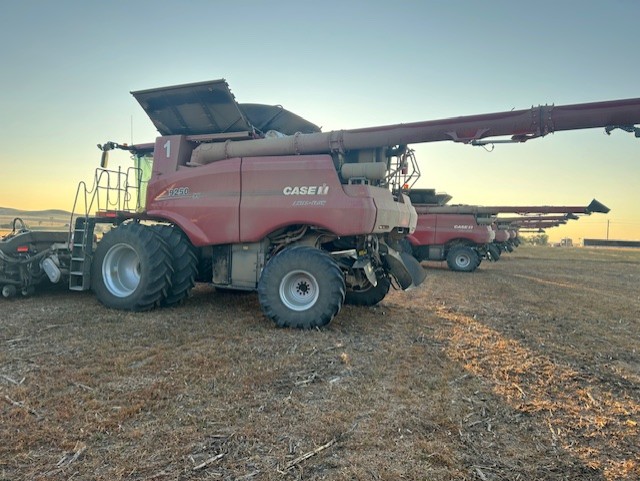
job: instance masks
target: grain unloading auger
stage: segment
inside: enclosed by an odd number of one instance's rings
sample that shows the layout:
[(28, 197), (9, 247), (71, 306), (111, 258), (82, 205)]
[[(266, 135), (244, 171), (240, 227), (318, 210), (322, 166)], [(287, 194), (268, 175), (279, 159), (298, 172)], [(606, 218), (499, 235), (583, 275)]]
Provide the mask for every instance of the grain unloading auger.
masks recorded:
[[(522, 110), (459, 117), (421, 122), (357, 129), (333, 131), (325, 133), (296, 133), (290, 135), (248, 140), (229, 141), (203, 144), (194, 150), (191, 160), (191, 164), (205, 164), (228, 158), (255, 156), (290, 155), (359, 152), (358, 162), (385, 160), (385, 152), (378, 149), (390, 149), (396, 153), (398, 146), (405, 147), (410, 144), (443, 141), (451, 141), (474, 145), (502, 142), (523, 142), (555, 132), (602, 127), (608, 133), (617, 128), (633, 133), (640, 138), (640, 129), (634, 126), (640, 122), (640, 98), (558, 106), (540, 106)], [(494, 138), (510, 136), (508, 140)]]
[(527, 229), (542, 229), (561, 226), (566, 224), (568, 220), (552, 220), (545, 219), (537, 221), (531, 220), (526, 222), (516, 223), (517, 224), (512, 223), (504, 228)]
[(467, 205), (439, 205), (419, 204), (413, 203), (418, 213), (460, 214), (491, 215), (497, 215), (503, 213), (510, 213), (523, 215), (538, 214), (580, 214), (589, 215), (593, 213), (607, 213), (611, 210), (594, 198), (587, 206), (552, 206), (548, 205), (536, 206), (489, 206)]
[[(526, 216), (500, 217), (496, 219), (495, 224), (499, 229), (509, 230), (510, 236), (508, 242), (512, 244), (515, 239), (517, 239), (516, 235), (517, 231), (523, 228), (533, 228), (554, 227), (567, 224), (571, 220), (577, 220), (581, 217), (572, 213), (561, 215), (536, 215)], [(516, 243), (513, 247), (517, 247)]]
[(513, 225), (518, 225), (525, 224), (529, 222), (549, 221), (552, 222), (563, 222), (565, 223), (570, 220), (577, 220), (581, 217), (573, 213), (569, 213), (562, 215), (541, 215), (523, 216), (503, 217), (499, 217), (497, 221)]

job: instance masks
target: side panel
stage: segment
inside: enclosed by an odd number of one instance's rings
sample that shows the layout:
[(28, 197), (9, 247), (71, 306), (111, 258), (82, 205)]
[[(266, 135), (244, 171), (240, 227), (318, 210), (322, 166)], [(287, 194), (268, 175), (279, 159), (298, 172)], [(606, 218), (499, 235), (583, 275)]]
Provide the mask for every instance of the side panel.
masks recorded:
[(493, 241), (493, 235), (490, 227), (485, 225), (478, 225), (474, 215), (450, 214), (419, 214), (416, 230), (409, 238), (410, 242), (415, 246), (438, 245), (444, 245), (454, 240), (461, 239), (477, 244), (483, 244)]
[(435, 238), (435, 243), (440, 244), (445, 244), (455, 239), (463, 239), (475, 244), (484, 244), (492, 241), (491, 230), (486, 226), (482, 226), (478, 225), (474, 215), (446, 214), (436, 214), (438, 217), (438, 226)]
[(147, 203), (147, 213), (151, 216), (166, 219), (179, 225), (189, 237), (193, 244), (197, 246), (234, 243), (239, 242), (240, 230), (239, 213), (241, 184), (240, 177), (241, 159), (236, 158), (216, 162), (200, 167), (183, 167), (176, 172), (153, 176), (148, 186)]
[(376, 216), (376, 208), (373, 198), (376, 189), (365, 186), (353, 189), (347, 195), (347, 186), (341, 185), (331, 157), (327, 155), (307, 155), (299, 156), (244, 158), (242, 162), (242, 197), (240, 205), (240, 242), (256, 242), (275, 229), (294, 224), (305, 224), (317, 226), (327, 229), (339, 235), (353, 235), (374, 232)]
[(435, 244), (435, 237), (437, 225), (437, 215), (431, 214), (419, 214), (416, 228), (413, 234), (409, 236), (409, 240), (412, 245), (417, 246), (431, 245)]

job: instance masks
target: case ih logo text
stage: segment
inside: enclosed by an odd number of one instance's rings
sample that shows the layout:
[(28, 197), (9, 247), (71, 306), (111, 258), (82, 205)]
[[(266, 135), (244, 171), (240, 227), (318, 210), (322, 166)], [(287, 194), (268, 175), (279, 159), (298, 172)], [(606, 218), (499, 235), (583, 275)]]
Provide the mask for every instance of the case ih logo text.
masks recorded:
[(319, 186), (286, 186), (283, 190), (283, 194), (288, 196), (289, 195), (327, 195), (329, 190), (329, 185), (323, 184)]
[(471, 225), (453, 225), (454, 229), (468, 230), (472, 230), (473, 228), (473, 226)]

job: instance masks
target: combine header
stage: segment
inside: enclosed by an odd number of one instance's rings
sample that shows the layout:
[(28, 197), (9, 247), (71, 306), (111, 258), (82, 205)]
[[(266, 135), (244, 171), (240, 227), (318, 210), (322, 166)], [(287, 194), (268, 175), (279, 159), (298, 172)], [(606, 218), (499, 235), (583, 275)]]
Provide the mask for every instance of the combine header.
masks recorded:
[[(410, 143), (448, 141), (479, 145), (509, 135), (508, 142), (522, 142), (558, 131), (598, 127), (639, 133), (640, 99), (623, 100), (563, 106), (542, 106), (525, 110), (360, 129), (321, 132), (316, 125), (278, 106), (237, 103), (224, 80), (213, 81), (132, 92), (161, 134), (153, 143), (129, 145), (109, 141), (101, 145), (102, 161), (91, 188), (79, 185), (69, 237), (31, 231), (16, 221), (13, 232), (0, 242), (0, 286), (7, 297), (19, 292), (27, 294), (40, 282), (68, 282), (71, 290), (93, 290), (101, 302), (112, 309), (143, 310), (182, 303), (197, 281), (208, 282), (221, 289), (256, 290), (264, 314), (278, 325), (312, 329), (328, 324), (346, 303), (371, 306), (384, 298), (391, 286), (406, 290), (422, 283), (425, 273), (415, 258), (403, 251), (402, 240), (415, 232), (419, 217), (407, 193), (420, 174)], [(126, 171), (108, 169), (108, 153), (115, 148), (130, 152), (136, 166)], [(94, 235), (99, 224), (110, 228), (99, 241)]]

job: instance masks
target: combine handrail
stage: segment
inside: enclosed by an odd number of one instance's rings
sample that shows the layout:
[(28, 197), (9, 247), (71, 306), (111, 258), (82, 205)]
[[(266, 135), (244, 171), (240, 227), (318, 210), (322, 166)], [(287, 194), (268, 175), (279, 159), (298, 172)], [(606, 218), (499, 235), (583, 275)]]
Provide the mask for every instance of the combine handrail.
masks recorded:
[[(117, 171), (100, 168), (95, 169), (93, 185), (90, 189), (84, 181), (80, 181), (77, 188), (70, 219), (69, 228), (69, 238), (72, 239), (72, 232), (75, 218), (79, 216), (88, 217), (94, 206), (98, 212), (103, 209), (129, 212), (136, 211), (142, 206), (140, 197), (141, 185), (146, 182), (129, 183), (129, 175), (134, 174), (140, 180), (141, 169), (136, 167), (128, 167), (124, 172), (119, 166)], [(133, 195), (132, 190), (136, 191), (136, 204), (132, 209), (131, 202)], [(85, 207), (76, 214), (76, 210), (82, 206)]]

